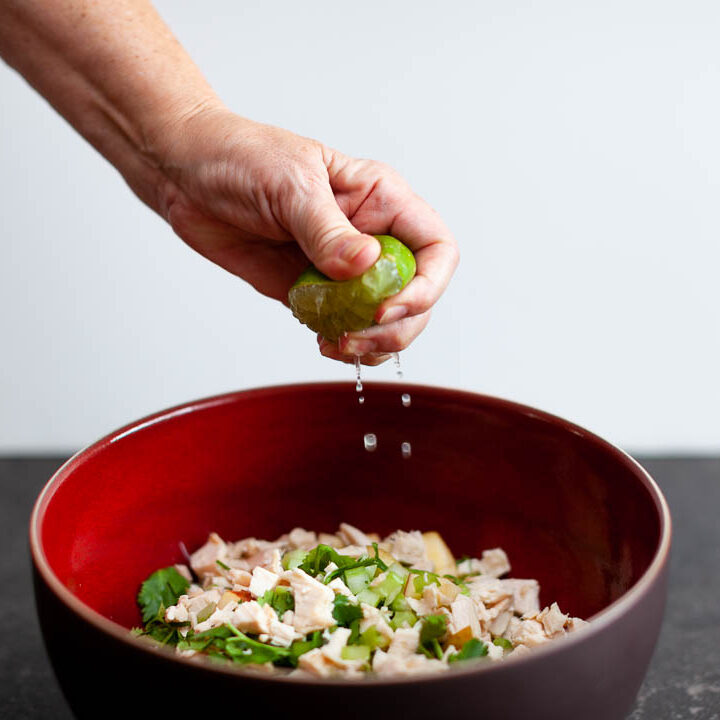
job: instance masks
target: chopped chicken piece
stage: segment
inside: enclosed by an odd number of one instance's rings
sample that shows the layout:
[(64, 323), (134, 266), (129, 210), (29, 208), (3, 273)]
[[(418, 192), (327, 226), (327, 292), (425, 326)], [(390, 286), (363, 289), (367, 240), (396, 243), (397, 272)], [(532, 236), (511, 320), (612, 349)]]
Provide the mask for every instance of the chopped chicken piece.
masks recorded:
[(487, 626), (488, 631), (495, 636), (501, 636), (504, 634), (513, 615), (511, 611), (506, 611), (499, 613)]
[(475, 605), (470, 597), (463, 595), (458, 595), (456, 599), (451, 603), (450, 610), (451, 614), (448, 626), (448, 632), (452, 635), (459, 633), (464, 627), (469, 627), (473, 637), (479, 639), (483, 636)]
[(276, 547), (272, 550), (270, 562), (267, 565), (267, 569), (279, 576), (283, 574), (284, 570), (282, 564), (281, 555), (280, 551)]
[(286, 648), (290, 646), (295, 639), (300, 639), (304, 636), (296, 632), (293, 625), (273, 619), (270, 624), (269, 641), (271, 644)]
[(438, 586), (431, 582), (423, 588), (422, 599), (407, 598), (407, 602), (417, 615), (422, 616), (432, 614), (439, 606), (439, 601)]
[(318, 543), (317, 533), (305, 530), (302, 528), (294, 528), (288, 535), (289, 549), (298, 549), (309, 550), (315, 547)]
[(510, 571), (511, 567), (506, 553), (500, 547), (483, 551), (482, 555), (482, 559), (473, 558), (465, 560), (457, 564), (459, 575), (470, 575), (479, 573), (485, 576), (497, 578)]
[(513, 594), (513, 590), (511, 586), (506, 586), (503, 581), (493, 578), (485, 576), (468, 578), (465, 582), (473, 599), (480, 600), (487, 607), (491, 606), (506, 598), (512, 598)]
[(363, 617), (360, 622), (359, 627), (360, 634), (364, 632), (371, 627), (375, 627), (378, 632), (381, 636), (389, 641), (393, 638), (393, 631), (388, 622), (387, 613), (367, 604), (363, 603), (360, 606), (363, 613)]
[(303, 635), (316, 630), (320, 630), (330, 627), (336, 623), (332, 613), (335, 594), (332, 589), (316, 580), (298, 568), (285, 572), (283, 577), (289, 580), (294, 596), (295, 606), (293, 623), (296, 630)]
[(532, 619), (519, 619), (514, 617), (510, 620), (504, 636), (515, 645), (524, 645), (530, 648), (543, 644), (549, 640), (545, 633), (542, 623)]
[(337, 534), (342, 539), (343, 539), (346, 545), (358, 545), (364, 547), (371, 544), (370, 538), (363, 532), (357, 528), (347, 523), (341, 523)]
[(239, 604), (233, 611), (229, 622), (242, 631), (257, 634), (270, 634), (272, 621), (277, 621), (277, 615), (271, 606), (267, 604), (261, 605), (256, 601), (250, 601)]
[(355, 545), (348, 545), (338, 549), (338, 553), (342, 555), (358, 558), (363, 555), (367, 555), (367, 551), (365, 546)]
[(248, 589), (252, 578), (252, 574), (246, 570), (234, 568), (227, 572), (228, 579), (235, 585), (241, 586)]
[(340, 578), (336, 578), (326, 585), (330, 588), (337, 594), (340, 594), (352, 599), (356, 598), (354, 595)]
[(502, 647), (495, 645), (491, 642), (485, 642), (488, 649), (487, 657), (492, 661), (502, 660), (504, 655), (504, 651)]
[(373, 670), (379, 674), (391, 674), (404, 675), (445, 670), (447, 666), (445, 662), (435, 659), (430, 659), (416, 652), (419, 644), (419, 630), (417, 626), (414, 628), (400, 628), (396, 630), (388, 651), (376, 650), (373, 659)]
[(207, 542), (191, 555), (190, 562), (192, 568), (198, 577), (209, 575), (218, 574), (220, 569), (217, 563), (218, 560), (223, 561), (227, 558), (227, 544), (214, 532), (209, 535)]
[(391, 555), (401, 562), (422, 570), (434, 570), (433, 565), (427, 555), (425, 545), (422, 534), (418, 531), (407, 532), (399, 530), (389, 535), (385, 540), (389, 547), (389, 551)]
[(262, 597), (267, 591), (275, 588), (280, 578), (277, 574), (271, 572), (260, 566), (256, 566), (253, 571), (249, 589), (250, 593), (255, 597)]
[(589, 623), (583, 619), (575, 617), (572, 617), (568, 619), (566, 626), (566, 630), (569, 632), (573, 632), (578, 630), (589, 625)]
[(568, 615), (562, 613), (557, 603), (553, 603), (550, 607), (546, 607), (536, 615), (536, 619), (541, 622), (548, 637), (553, 637), (559, 635), (564, 634), (565, 625), (568, 620)]
[(537, 580), (533, 579), (505, 579), (500, 581), (505, 589), (511, 590), (513, 598), (513, 608), (516, 613), (523, 614), (535, 612), (539, 611), (539, 584)]
[(327, 545), (334, 548), (338, 548), (342, 546), (344, 542), (339, 536), (335, 534), (325, 533), (319, 533), (318, 538), (318, 543)]

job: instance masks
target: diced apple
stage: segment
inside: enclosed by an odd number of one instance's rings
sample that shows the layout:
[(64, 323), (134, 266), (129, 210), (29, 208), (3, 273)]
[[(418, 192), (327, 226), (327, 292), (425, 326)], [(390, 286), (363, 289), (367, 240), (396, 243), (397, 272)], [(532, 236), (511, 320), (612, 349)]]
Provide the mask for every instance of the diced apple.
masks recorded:
[[(386, 551), (381, 548), (378, 548), (378, 555), (383, 562), (389, 566), (396, 562), (395, 558)], [(375, 557), (375, 550), (372, 545), (368, 545), (366, 548), (367, 555), (372, 558)]]
[(455, 633), (449, 636), (448, 643), (454, 645), (457, 649), (461, 649), (467, 642), (473, 638), (473, 635), (470, 626), (466, 626)]
[(441, 536), (438, 532), (433, 531), (423, 533), (423, 537), (426, 553), (433, 564), (434, 568), (434, 572), (440, 575), (449, 574), (455, 575), (457, 571), (455, 560), (453, 555)]

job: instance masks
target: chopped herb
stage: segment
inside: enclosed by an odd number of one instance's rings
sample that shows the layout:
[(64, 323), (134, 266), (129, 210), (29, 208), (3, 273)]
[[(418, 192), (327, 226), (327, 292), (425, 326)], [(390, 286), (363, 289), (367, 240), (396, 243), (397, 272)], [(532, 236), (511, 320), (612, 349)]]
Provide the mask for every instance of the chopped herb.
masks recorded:
[(356, 566), (356, 561), (353, 557), (341, 555), (333, 548), (324, 544), (320, 544), (308, 552), (301, 563), (298, 566), (301, 570), (314, 577), (323, 572), (329, 563), (334, 562), (340, 568), (352, 566)]
[(447, 618), (443, 615), (430, 615), (424, 618), (422, 626), (420, 630), (420, 642), (419, 651), (426, 655), (427, 657), (441, 659), (443, 652), (438, 640), (446, 634), (447, 628)]
[(236, 636), (225, 639), (224, 650), (233, 662), (241, 664), (261, 664), (269, 662), (273, 662), (290, 657), (291, 650), (266, 644), (253, 639), (238, 630), (233, 626), (228, 624), (223, 627), (227, 628)]
[(321, 631), (315, 631), (308, 635), (306, 640), (299, 640), (293, 642), (289, 649), (290, 654), (287, 658), (288, 664), (293, 667), (297, 666), (299, 657), (309, 651), (322, 646), (323, 642)]
[(448, 658), (448, 662), (451, 663), (480, 658), (486, 656), (488, 653), (487, 645), (483, 642), (475, 638), (473, 638), (466, 642), (460, 651), (452, 655)]
[(515, 647), (512, 642), (506, 638), (502, 637), (496, 637), (493, 641), (494, 645), (501, 647), (506, 650), (511, 650)]
[(260, 605), (269, 604), (276, 612), (281, 619), (287, 610), (294, 610), (295, 605), (294, 598), (290, 589), (283, 586), (277, 586), (276, 588), (267, 591), (257, 600)]
[(164, 611), (169, 607), (176, 604), (180, 595), (184, 594), (189, 586), (188, 581), (173, 567), (169, 567), (153, 572), (142, 584), (137, 599), (141, 611), (143, 623), (147, 623), (152, 620), (164, 619)]
[(216, 564), (222, 569), (228, 571), (231, 569), (229, 566), (220, 560), (216, 560)]
[(354, 570), (360, 568), (370, 568), (376, 565), (376, 561), (372, 558), (362, 557), (357, 560), (348, 556), (340, 556), (339, 554), (338, 558), (343, 558), (346, 562), (341, 566), (327, 574), (324, 580), (324, 584), (328, 584), (334, 579), (338, 577), (344, 577), (346, 572), (350, 570)]
[(339, 625), (345, 627), (349, 627), (354, 620), (358, 620), (363, 617), (362, 610), (357, 605), (351, 604), (347, 597), (343, 595), (337, 595), (334, 600), (333, 616)]
[(376, 542), (371, 543), (375, 553), (375, 560), (377, 565), (382, 572), (388, 569), (387, 564), (380, 558), (379, 551), (378, 543)]

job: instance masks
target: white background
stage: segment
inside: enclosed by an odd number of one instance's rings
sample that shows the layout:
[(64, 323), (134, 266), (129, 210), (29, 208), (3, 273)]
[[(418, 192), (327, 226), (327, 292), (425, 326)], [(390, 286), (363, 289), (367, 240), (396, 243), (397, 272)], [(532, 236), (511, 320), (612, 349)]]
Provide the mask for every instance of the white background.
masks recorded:
[[(394, 164), (445, 218), (461, 242), (462, 264), (427, 330), (402, 357), (406, 380), (499, 394), (561, 414), (636, 452), (719, 451), (720, 282), (720, 3), (687, 0), (428, 2), (207, 0), (162, 0), (159, 9), (227, 103), (242, 114), (318, 138), (346, 152)], [(66, 125), (13, 71), (0, 69), (0, 452), (70, 450), (144, 414), (188, 399), (233, 389), (306, 380), (352, 379), (353, 369), (319, 357), (314, 337), (285, 310), (188, 250), (160, 220), (134, 198), (115, 171)], [(394, 379), (391, 366), (367, 371), (369, 379)]]

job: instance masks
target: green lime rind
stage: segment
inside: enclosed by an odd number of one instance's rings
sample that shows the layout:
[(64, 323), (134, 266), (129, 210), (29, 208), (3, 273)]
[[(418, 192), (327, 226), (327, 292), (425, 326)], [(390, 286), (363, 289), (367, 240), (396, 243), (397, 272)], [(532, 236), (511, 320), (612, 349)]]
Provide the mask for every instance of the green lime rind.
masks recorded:
[(362, 330), (374, 324), (374, 317), (378, 307), (384, 300), (402, 290), (415, 275), (416, 265), (412, 252), (395, 237), (384, 235), (376, 236), (381, 245), (381, 255), (373, 266), (360, 276), (346, 281), (333, 281), (311, 265), (300, 275), (290, 290), (288, 298), (293, 313), (298, 320), (331, 342), (336, 342), (343, 333)]

